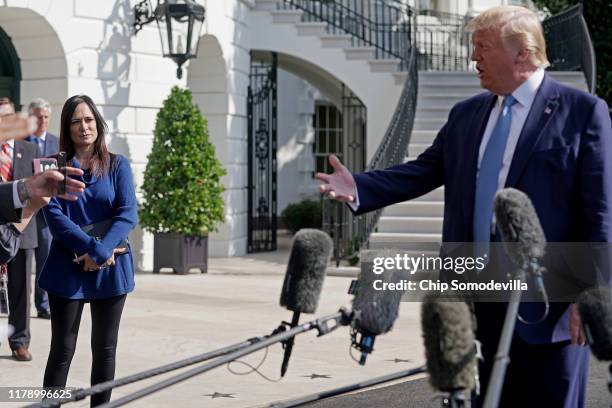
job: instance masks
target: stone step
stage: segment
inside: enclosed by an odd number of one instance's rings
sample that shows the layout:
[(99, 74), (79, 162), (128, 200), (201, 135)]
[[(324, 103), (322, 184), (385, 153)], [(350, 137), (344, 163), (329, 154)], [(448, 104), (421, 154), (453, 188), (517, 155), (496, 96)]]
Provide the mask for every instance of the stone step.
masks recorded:
[(271, 13), (273, 17), (273, 22), (279, 24), (295, 24), (301, 22), (303, 12), (300, 10), (272, 10)]
[(444, 117), (432, 118), (415, 118), (413, 129), (416, 130), (439, 130), (446, 122), (447, 119), (445, 115)]
[(444, 203), (440, 201), (411, 200), (401, 203), (395, 204), (384, 209), (382, 216), (387, 217), (402, 216), (425, 217), (442, 217), (444, 210)]
[(414, 199), (413, 201), (432, 201), (443, 202), (444, 200), (444, 188), (442, 187), (438, 187), (440, 188), (435, 189), (428, 193), (420, 197)]
[(370, 64), (370, 68), (371, 72), (386, 72), (393, 73), (399, 71), (399, 65), (401, 61), (398, 59), (371, 59), (367, 62)]
[(323, 48), (347, 48), (351, 46), (352, 42), (352, 37), (349, 35), (320, 35), (321, 43)]
[(273, 11), (277, 9), (277, 0), (256, 0), (255, 5), (255, 10), (262, 11)]
[(422, 153), (428, 148), (431, 146), (431, 143), (411, 143), (409, 146), (408, 153), (409, 151), (409, 157), (417, 157)]
[(322, 36), (326, 34), (328, 24), (324, 22), (297, 22), (296, 25), (298, 35), (307, 36)]
[(413, 129), (411, 136), (410, 143), (421, 144), (431, 144), (434, 140), (439, 130), (421, 130)]
[(451, 109), (444, 107), (422, 107), (417, 104), (417, 108), (415, 114), (415, 118), (438, 118), (442, 117), (446, 119)]
[(369, 243), (370, 249), (398, 249), (422, 251), (435, 252), (439, 251), (441, 240), (441, 234), (429, 233), (431, 234), (419, 233), (380, 233), (376, 232), (371, 235)]
[(370, 60), (374, 58), (376, 49), (373, 47), (352, 47), (344, 49), (344, 51), (348, 60)]
[(409, 232), (412, 233), (441, 233), (442, 229), (442, 217), (426, 217), (404, 216), (381, 216), (377, 229), (379, 233)]

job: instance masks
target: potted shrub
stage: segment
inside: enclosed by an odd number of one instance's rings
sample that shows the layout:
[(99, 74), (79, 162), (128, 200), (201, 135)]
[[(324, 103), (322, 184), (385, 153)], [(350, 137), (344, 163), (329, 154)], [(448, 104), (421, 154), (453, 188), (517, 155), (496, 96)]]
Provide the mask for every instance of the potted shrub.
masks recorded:
[(305, 200), (300, 202), (288, 204), (281, 214), (285, 227), (293, 234), (304, 228), (315, 228), (320, 229), (322, 225), (321, 213), (322, 214), (321, 202), (313, 200)]
[(154, 234), (154, 272), (159, 272), (160, 268), (168, 267), (181, 274), (187, 273), (190, 268), (200, 268), (203, 273), (207, 271), (208, 245), (208, 232), (215, 231), (218, 223), (224, 221), (223, 187), (220, 180), (225, 171), (216, 157), (214, 145), (209, 141), (207, 122), (192, 101), (191, 91), (174, 86), (157, 115), (152, 150), (149, 154), (142, 187), (143, 199), (139, 211), (140, 223), (143, 229)]

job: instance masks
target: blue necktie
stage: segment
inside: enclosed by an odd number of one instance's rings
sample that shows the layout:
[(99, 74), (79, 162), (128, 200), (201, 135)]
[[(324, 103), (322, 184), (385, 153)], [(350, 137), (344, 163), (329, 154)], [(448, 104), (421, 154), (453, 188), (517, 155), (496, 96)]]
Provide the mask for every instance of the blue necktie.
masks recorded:
[(44, 153), (44, 149), (43, 145), (44, 141), (40, 139), (41, 138), (35, 136), (34, 139), (38, 147), (39, 153), (42, 156)]
[[(497, 190), (499, 176), (512, 120), (512, 116), (511, 107), (517, 102), (515, 98), (509, 95), (504, 98), (502, 109), (491, 135), (483, 155), (476, 182), (476, 187), (474, 207), (473, 238), (473, 242), (488, 243), (490, 240), (494, 196)], [(482, 253), (479, 249), (477, 253)]]

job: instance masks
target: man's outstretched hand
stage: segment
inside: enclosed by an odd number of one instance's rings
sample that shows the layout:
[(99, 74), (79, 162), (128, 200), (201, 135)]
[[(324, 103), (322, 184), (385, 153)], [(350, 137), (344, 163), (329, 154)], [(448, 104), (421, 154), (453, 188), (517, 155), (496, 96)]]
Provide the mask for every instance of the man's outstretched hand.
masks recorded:
[(352, 175), (348, 170), (335, 155), (329, 155), (329, 162), (333, 169), (333, 174), (317, 173), (315, 175), (315, 179), (321, 181), (320, 190), (321, 192), (326, 194), (331, 198), (341, 202), (354, 202), (356, 197), (357, 189), (355, 181)]
[[(71, 201), (75, 201), (79, 198), (73, 194), (83, 193), (85, 184), (77, 180), (67, 177), (66, 182), (66, 189), (64, 194), (58, 194), (60, 187), (64, 180), (64, 176), (59, 170), (47, 170), (26, 179), (25, 184), (28, 193), (31, 198), (52, 197), (56, 196)], [(66, 176), (79, 176), (84, 173), (81, 169), (70, 167), (66, 167)]]

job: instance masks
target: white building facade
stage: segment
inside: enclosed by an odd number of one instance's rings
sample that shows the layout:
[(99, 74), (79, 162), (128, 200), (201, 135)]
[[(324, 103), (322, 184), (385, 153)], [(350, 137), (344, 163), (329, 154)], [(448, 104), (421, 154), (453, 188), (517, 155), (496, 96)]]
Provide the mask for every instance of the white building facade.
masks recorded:
[[(58, 135), (61, 106), (67, 98), (75, 94), (88, 94), (98, 104), (111, 130), (107, 142), (111, 151), (125, 156), (131, 161), (137, 192), (142, 182), (142, 178), (152, 144), (156, 114), (173, 85), (187, 86), (193, 93), (195, 102), (208, 121), (211, 140), (215, 144), (218, 157), (228, 172), (224, 178), (225, 220), (218, 232), (211, 235), (209, 244), (211, 256), (234, 256), (247, 252), (247, 127), (247, 92), (252, 55), (276, 53), (278, 60), (278, 144), (277, 148), (278, 214), (289, 203), (316, 196), (316, 185), (311, 178), (315, 169), (313, 116), (318, 105), (325, 104), (341, 109), (343, 89), (347, 89), (359, 99), (367, 111), (365, 157), (371, 157), (386, 129), (401, 92), (406, 75), (397, 69), (397, 61), (374, 60), (371, 49), (353, 49), (346, 37), (326, 35), (323, 25), (304, 23), (294, 10), (277, 10), (276, 0), (213, 0), (199, 1), (206, 9), (206, 19), (202, 29), (197, 58), (187, 63), (182, 80), (176, 79), (176, 65), (171, 60), (163, 58), (159, 33), (155, 24), (146, 25), (135, 37), (133, 27), (135, 0), (4, 0), (0, 6), (0, 27), (4, 34), (0, 49), (17, 56), (16, 62), (5, 58), (0, 65), (0, 91), (12, 96), (24, 107), (34, 98), (41, 97), (50, 101), (53, 108), (50, 131)], [(131, 237), (138, 270), (151, 270), (153, 262), (153, 237), (138, 228)], [(466, 13), (468, 9), (481, 10), (496, 4), (493, 0), (456, 1), (448, 0), (431, 0), (432, 4), (420, 2), (417, 7), (434, 7), (443, 11)]]

